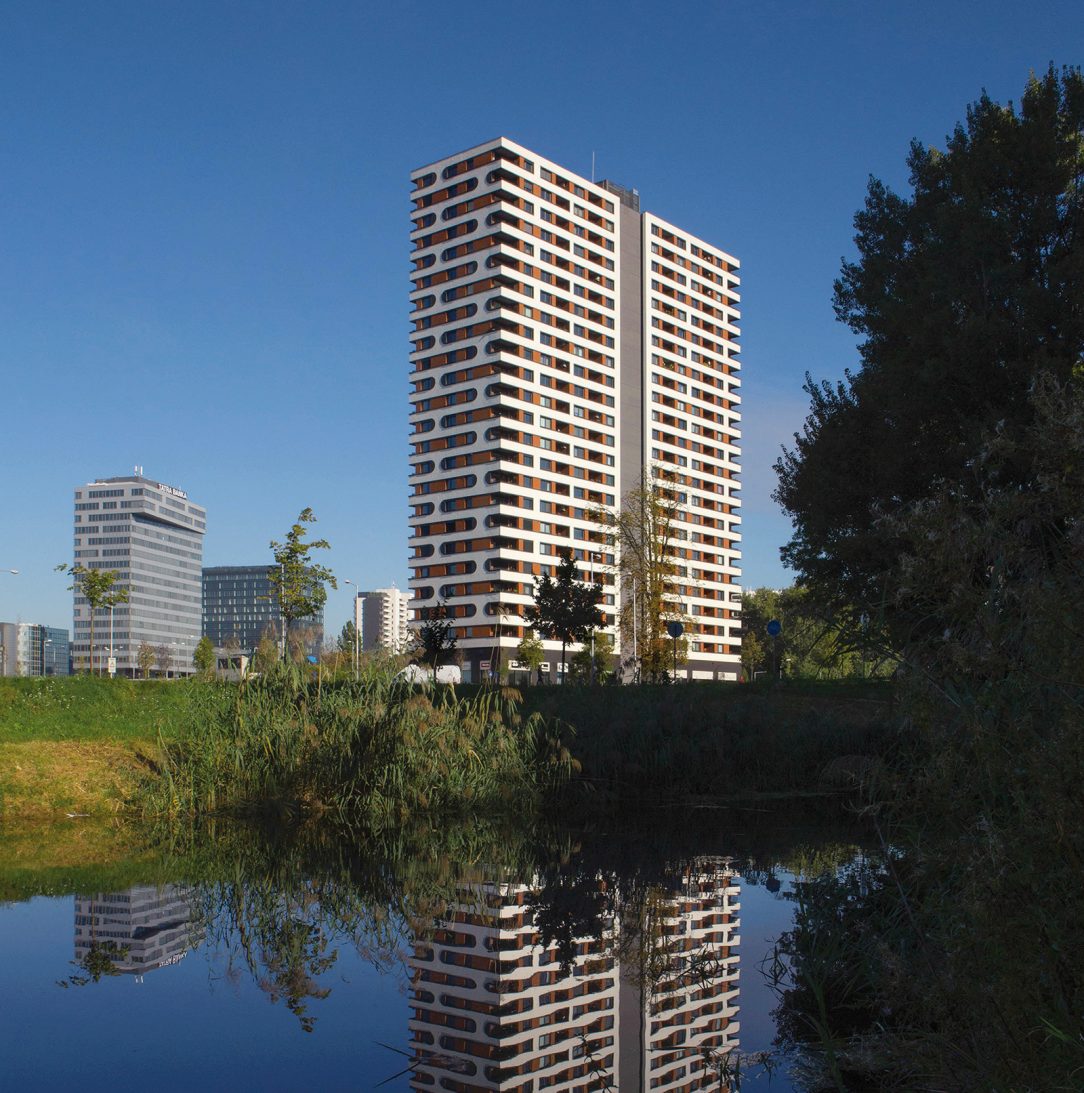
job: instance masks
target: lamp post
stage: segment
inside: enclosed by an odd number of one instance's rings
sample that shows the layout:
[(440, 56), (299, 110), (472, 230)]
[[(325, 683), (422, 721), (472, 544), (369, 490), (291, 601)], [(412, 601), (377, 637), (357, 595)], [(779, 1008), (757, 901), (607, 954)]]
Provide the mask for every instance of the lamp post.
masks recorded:
[(354, 605), (354, 669), (355, 682), (357, 682), (359, 677), (359, 628), (358, 607), (360, 595), (360, 588), (355, 581), (344, 579), (344, 584), (355, 586)]
[[(595, 627), (592, 625), (591, 636), (590, 665), (589, 680), (590, 684), (594, 685), (596, 678), (595, 647)], [(598, 552), (589, 551), (590, 573), (590, 580), (594, 590), (597, 591), (597, 585), (595, 584), (594, 565), (596, 557), (602, 558)]]
[[(2, 640), (0, 640), (0, 676), (6, 675), (6, 647)], [(7, 573), (14, 575), (19, 575), (19, 569), (6, 568), (0, 571), (0, 572)]]

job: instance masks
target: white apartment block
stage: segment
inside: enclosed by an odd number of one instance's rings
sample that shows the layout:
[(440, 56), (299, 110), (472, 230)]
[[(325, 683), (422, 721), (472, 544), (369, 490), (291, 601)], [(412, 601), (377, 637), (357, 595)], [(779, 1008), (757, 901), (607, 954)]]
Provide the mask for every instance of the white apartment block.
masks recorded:
[(71, 654), (73, 670), (105, 670), (110, 653), (115, 656), (118, 675), (139, 676), (138, 652), (144, 642), (157, 650), (152, 675), (193, 675), (193, 652), (202, 632), (202, 554), (206, 515), (204, 508), (192, 503), (184, 491), (138, 474), (97, 480), (74, 490), (74, 562), (88, 568), (115, 571), (115, 587), (128, 590), (128, 602), (94, 612), (94, 650), (90, 650), (90, 608), (84, 596), (74, 594)]
[(508, 660), (526, 631), (521, 609), (533, 601), (534, 579), (552, 570), (567, 550), (579, 560), (581, 579), (599, 579), (604, 589), (603, 611), (612, 629), (619, 607), (614, 554), (590, 514), (593, 507), (616, 507), (648, 467), (683, 506), (671, 597), (690, 624), (687, 678), (736, 678), (740, 662), (740, 539), (737, 260), (639, 208), (638, 194), (609, 182), (592, 183), (503, 137), (413, 171), (413, 331), (411, 415), (411, 584), (416, 622), (441, 603), (455, 622), (466, 678), (478, 679), (500, 660)]
[(600, 936), (574, 938), (572, 953), (560, 954), (554, 942), (542, 942), (531, 907), (532, 886), (492, 883), (466, 889), (432, 933), (417, 940), (407, 963), (411, 976), (412, 1089), (554, 1091), (618, 1090), (627, 1093), (675, 1093), (720, 1087), (717, 1070), (739, 1047), (738, 1003), (739, 891), (736, 874), (727, 860), (697, 859), (638, 905), (605, 921)]
[(410, 644), (409, 617), (409, 592), (402, 591), (393, 585), (387, 588), (358, 592), (355, 601), (355, 621), (362, 648), (367, 651), (381, 649), (395, 653), (404, 652)]

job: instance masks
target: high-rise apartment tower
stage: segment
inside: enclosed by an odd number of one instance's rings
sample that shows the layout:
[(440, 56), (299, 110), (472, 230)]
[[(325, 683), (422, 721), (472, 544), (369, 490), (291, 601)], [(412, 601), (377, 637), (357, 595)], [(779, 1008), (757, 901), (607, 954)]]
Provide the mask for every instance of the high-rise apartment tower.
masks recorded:
[(85, 597), (75, 593), (71, 654), (74, 670), (105, 670), (111, 653), (116, 659), (116, 673), (128, 676), (140, 674), (138, 655), (143, 643), (155, 649), (154, 674), (185, 675), (193, 673), (192, 655), (201, 635), (202, 553), (206, 511), (188, 499), (186, 492), (138, 474), (98, 480), (75, 489), (74, 520), (74, 562), (88, 568), (116, 571), (115, 587), (128, 589), (129, 601), (95, 613), (93, 651), (90, 640), (90, 610)]
[(582, 577), (604, 585), (603, 611), (613, 629), (621, 607), (614, 552), (591, 512), (598, 507), (614, 509), (647, 472), (679, 507), (668, 600), (688, 628), (687, 678), (735, 678), (740, 664), (740, 530), (737, 259), (640, 208), (638, 192), (606, 182), (593, 183), (502, 137), (413, 172), (413, 272), (411, 583), (416, 622), (440, 603), (454, 619), (466, 677), (477, 679), (511, 656), (526, 631), (521, 609), (533, 600), (534, 580), (572, 550)]

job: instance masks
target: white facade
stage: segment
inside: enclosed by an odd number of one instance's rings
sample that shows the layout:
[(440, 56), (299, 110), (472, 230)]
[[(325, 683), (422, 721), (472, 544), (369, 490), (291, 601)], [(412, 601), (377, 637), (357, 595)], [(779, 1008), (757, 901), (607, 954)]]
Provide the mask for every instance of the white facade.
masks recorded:
[(524, 1093), (543, 1088), (560, 1091), (619, 1090), (623, 1093), (675, 1093), (719, 1087), (718, 1069), (739, 1047), (739, 887), (735, 872), (728, 860), (698, 859), (688, 864), (678, 876), (603, 923), (602, 935), (572, 938), (572, 952), (560, 953), (554, 941), (543, 942), (532, 907), (532, 885), (491, 883), (464, 890), (437, 927), (416, 942), (408, 963), (411, 980), (411, 1039), (414, 1065), (411, 1089), (497, 1090)]
[(136, 474), (94, 481), (75, 489), (74, 562), (88, 568), (115, 571), (115, 587), (128, 590), (129, 601), (94, 613), (94, 649), (90, 640), (90, 610), (84, 596), (74, 594), (71, 658), (74, 670), (106, 670), (110, 649), (117, 660), (117, 674), (132, 676), (141, 674), (137, 657), (143, 642), (157, 651), (151, 673), (162, 676), (193, 674), (192, 656), (202, 631), (202, 551), (206, 514), (203, 508), (191, 502), (184, 491)]
[(362, 648), (367, 651), (381, 649), (395, 653), (403, 652), (410, 644), (409, 621), (409, 606), (410, 594), (393, 587), (359, 592), (355, 599), (355, 620)]
[(736, 260), (649, 215), (640, 215), (635, 193), (606, 183), (594, 184), (502, 137), (413, 172), (413, 275), (411, 584), (416, 620), (441, 603), (455, 622), (465, 672), (477, 680), (495, 660), (510, 658), (525, 632), (522, 608), (533, 601), (534, 579), (554, 569), (562, 552), (573, 551), (583, 580), (592, 576), (604, 586), (603, 611), (612, 629), (618, 609), (614, 554), (590, 514), (593, 507), (615, 507), (649, 464), (671, 477), (688, 510), (679, 583), (673, 591), (695, 622), (688, 672), (694, 676), (736, 676), (741, 635), (730, 593), (738, 591), (737, 394)]

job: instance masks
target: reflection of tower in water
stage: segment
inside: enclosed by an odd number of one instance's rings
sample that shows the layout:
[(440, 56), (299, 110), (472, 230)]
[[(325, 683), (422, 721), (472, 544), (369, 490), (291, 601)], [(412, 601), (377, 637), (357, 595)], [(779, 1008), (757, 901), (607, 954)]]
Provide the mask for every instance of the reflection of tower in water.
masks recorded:
[(609, 936), (577, 940), (572, 968), (562, 968), (555, 944), (542, 947), (530, 910), (526, 908), (527, 885), (484, 885), (464, 895), (443, 929), (436, 930), (431, 945), (417, 942), (411, 962), (414, 1013), (410, 1025), (417, 1064), (412, 1085), (416, 1089), (436, 1088), (460, 1091), (549, 1089), (565, 1091), (604, 1088), (591, 1075), (612, 1073), (615, 1061), (614, 1032), (618, 982)]
[(699, 859), (668, 882), (624, 903), (621, 918), (603, 921), (602, 936), (576, 938), (571, 966), (563, 965), (555, 944), (542, 944), (528, 900), (529, 886), (488, 884), (462, 893), (460, 902), (431, 938), (419, 939), (411, 958), (413, 1015), (410, 1022), (415, 1062), (412, 1087), (472, 1093), (476, 1091), (685, 1090), (719, 1087), (719, 1063), (737, 1048), (738, 888), (728, 862)]
[(627, 915), (623, 924), (620, 1013), (620, 1090), (676, 1091), (724, 1087), (719, 1080), (729, 1056), (738, 1049), (738, 1006), (739, 886), (728, 859), (699, 858), (688, 863), (670, 885), (649, 891), (640, 906), (638, 921)]
[(107, 954), (117, 972), (139, 976), (149, 971), (178, 962), (186, 953), (189, 946), (189, 924), (190, 912), (186, 889), (173, 885), (159, 886), (137, 886), (122, 892), (75, 896), (74, 943), (76, 961), (84, 962), (93, 950)]

